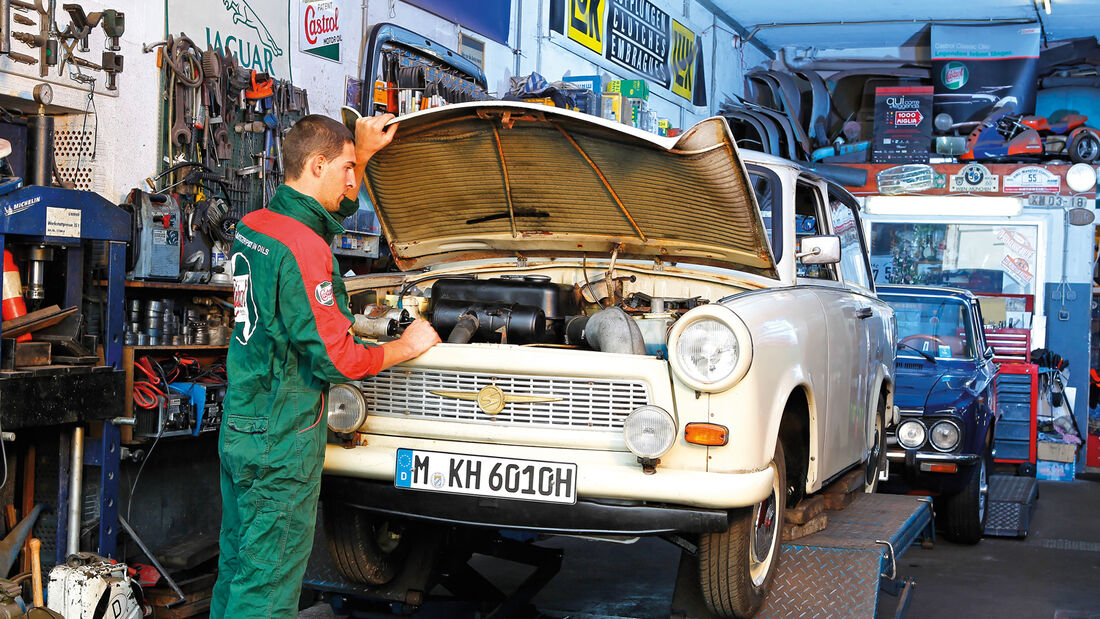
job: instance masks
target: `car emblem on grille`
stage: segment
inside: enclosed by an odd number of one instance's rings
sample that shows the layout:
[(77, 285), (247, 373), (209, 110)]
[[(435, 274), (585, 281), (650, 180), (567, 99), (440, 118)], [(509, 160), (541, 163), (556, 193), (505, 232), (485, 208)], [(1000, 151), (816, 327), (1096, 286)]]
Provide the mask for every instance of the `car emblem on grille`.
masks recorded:
[(464, 400), (475, 401), (484, 413), (495, 416), (503, 410), (506, 404), (515, 403), (550, 402), (559, 401), (563, 398), (507, 394), (496, 385), (489, 385), (476, 392), (448, 391), (430, 391), (430, 393), (442, 397)]

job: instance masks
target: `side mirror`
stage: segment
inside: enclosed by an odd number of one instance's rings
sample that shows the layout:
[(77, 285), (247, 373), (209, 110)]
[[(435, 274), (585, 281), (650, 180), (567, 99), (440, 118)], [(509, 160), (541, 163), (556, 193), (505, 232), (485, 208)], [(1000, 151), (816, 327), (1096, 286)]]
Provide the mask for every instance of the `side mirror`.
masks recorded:
[(995, 356), (995, 352), (991, 346), (987, 346), (983, 354), (983, 357), (988, 360), (993, 358)]
[(800, 250), (795, 256), (804, 264), (835, 264), (841, 261), (841, 249), (840, 236), (834, 235), (804, 236), (800, 241)]

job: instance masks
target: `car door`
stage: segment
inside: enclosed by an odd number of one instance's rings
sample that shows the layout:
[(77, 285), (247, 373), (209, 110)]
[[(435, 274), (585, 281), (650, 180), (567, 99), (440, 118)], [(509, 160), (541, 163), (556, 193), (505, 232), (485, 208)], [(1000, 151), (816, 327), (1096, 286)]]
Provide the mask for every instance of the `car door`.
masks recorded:
[(882, 359), (892, 359), (894, 355), (893, 345), (887, 336), (892, 326), (892, 310), (876, 297), (867, 252), (867, 247), (855, 200), (846, 192), (830, 185), (828, 194), (833, 231), (841, 240), (841, 261), (838, 266), (845, 289), (854, 297), (857, 304), (856, 315), (859, 319), (857, 329), (860, 334), (860, 372), (857, 378), (857, 402), (863, 403), (862, 411), (865, 420), (866, 436), (864, 440), (864, 456), (873, 442), (874, 424), (873, 415), (877, 414), (878, 401), (877, 378)]
[[(844, 286), (836, 264), (808, 265), (798, 263), (796, 267), (797, 285), (811, 290), (819, 300), (827, 328), (827, 359), (824, 373), (813, 377), (815, 392), (819, 396), (824, 391), (824, 411), (819, 410), (821, 426), (824, 430), (821, 477), (826, 479), (861, 459), (864, 446), (866, 407), (861, 396), (861, 378), (864, 371), (865, 329), (859, 316), (864, 304)], [(803, 177), (797, 182), (795, 194), (795, 239), (797, 248), (803, 237), (833, 233), (825, 201), (822, 183)]]

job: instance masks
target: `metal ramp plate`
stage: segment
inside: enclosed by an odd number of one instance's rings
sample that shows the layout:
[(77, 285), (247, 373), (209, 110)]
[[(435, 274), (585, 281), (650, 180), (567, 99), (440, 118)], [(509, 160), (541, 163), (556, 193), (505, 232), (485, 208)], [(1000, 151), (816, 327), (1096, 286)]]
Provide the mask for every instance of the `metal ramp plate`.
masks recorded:
[[(904, 551), (930, 529), (932, 518), (931, 502), (927, 498), (899, 495), (872, 494), (859, 496), (845, 510), (828, 512), (828, 524), (825, 530), (784, 545), (776, 575), (764, 604), (757, 616), (771, 618), (806, 617), (874, 617), (883, 576), (892, 580), (896, 575), (895, 562)], [(698, 592), (698, 579), (696, 569), (684, 569), (690, 564), (684, 555), (673, 601), (674, 616), (706, 618), (710, 616)]]
[(1028, 532), (1032, 510), (1038, 500), (1038, 484), (1036, 478), (1005, 475), (992, 475), (989, 480), (988, 512), (984, 534), (990, 536), (1025, 537)]

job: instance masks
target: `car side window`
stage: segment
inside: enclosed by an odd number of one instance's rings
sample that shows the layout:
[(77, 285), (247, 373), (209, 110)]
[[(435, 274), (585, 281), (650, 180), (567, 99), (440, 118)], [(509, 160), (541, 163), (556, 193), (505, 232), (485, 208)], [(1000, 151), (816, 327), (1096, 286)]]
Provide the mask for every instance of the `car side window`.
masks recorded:
[(865, 254), (862, 233), (858, 218), (852, 206), (830, 191), (830, 207), (835, 234), (839, 236), (841, 241), (841, 256), (840, 269), (846, 284), (868, 290), (872, 290), (871, 278)]
[[(814, 236), (828, 234), (828, 228), (823, 209), (821, 208), (819, 194), (815, 186), (801, 181), (797, 183), (795, 194), (795, 210), (794, 208), (796, 247), (801, 251), (801, 239), (808, 236)], [(796, 261), (797, 276), (800, 277), (835, 281), (837, 279), (834, 265), (824, 264), (813, 264), (809, 265)]]

